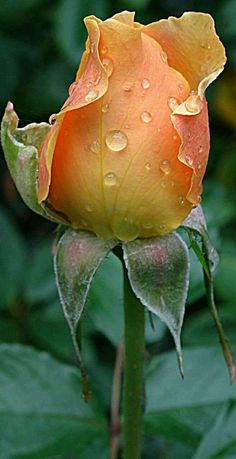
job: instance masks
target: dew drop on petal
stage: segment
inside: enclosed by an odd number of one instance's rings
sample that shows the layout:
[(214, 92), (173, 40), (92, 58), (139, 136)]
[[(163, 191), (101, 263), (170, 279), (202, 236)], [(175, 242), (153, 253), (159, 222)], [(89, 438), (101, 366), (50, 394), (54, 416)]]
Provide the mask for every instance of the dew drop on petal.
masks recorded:
[(145, 220), (142, 224), (143, 228), (148, 229), (154, 228), (153, 227), (153, 226), (152, 222), (151, 222), (147, 220), (146, 222)]
[(139, 232), (139, 227), (132, 221), (134, 220), (125, 217), (114, 226), (114, 232), (117, 238), (121, 240), (127, 241), (135, 239), (138, 236)]
[(93, 212), (93, 209), (90, 204), (86, 204), (85, 206), (85, 210), (90, 213)]
[(163, 160), (160, 165), (160, 170), (166, 175), (170, 174), (171, 170), (171, 168), (170, 164), (168, 160)]
[(101, 50), (101, 54), (103, 54), (103, 55), (107, 53), (108, 50), (106, 46), (102, 46)]
[(109, 187), (112, 187), (117, 185), (117, 179), (116, 174), (112, 172), (108, 172), (104, 177), (104, 184)]
[(108, 148), (113, 151), (120, 151), (124, 150), (127, 146), (128, 145), (128, 141), (127, 137), (125, 133), (119, 130), (114, 130), (107, 132), (107, 133), (105, 137), (105, 142)]
[(198, 148), (198, 153), (202, 154), (201, 153), (203, 152), (203, 148), (201, 144)]
[(183, 196), (179, 196), (178, 199), (178, 203), (181, 207), (182, 206), (185, 204), (185, 198), (184, 200)]
[(53, 125), (56, 121), (56, 114), (52, 114), (49, 119), (49, 124)]
[(189, 94), (190, 96), (197, 95), (197, 91), (195, 90), (191, 90)]
[(162, 49), (160, 53), (162, 61), (165, 63), (167, 63), (167, 55)]
[(165, 224), (160, 224), (158, 227), (158, 229), (162, 232), (166, 231), (166, 229), (167, 229)]
[(170, 97), (168, 100), (168, 104), (169, 108), (173, 111), (178, 107), (179, 103), (178, 99), (177, 99), (174, 97)]
[(80, 220), (81, 225), (83, 225), (85, 227), (89, 226), (88, 225), (87, 221), (83, 219)]
[(188, 112), (193, 113), (197, 111), (199, 111), (199, 102), (196, 96), (190, 96), (185, 102), (185, 106)]
[(148, 171), (152, 170), (151, 169), (151, 165), (149, 162), (145, 164), (145, 169)]
[(95, 44), (93, 43), (90, 44), (90, 49), (91, 53), (94, 53), (95, 49)]
[(188, 165), (192, 166), (193, 164), (193, 159), (190, 157), (188, 156), (185, 158)]
[(86, 102), (90, 102), (94, 100), (98, 97), (99, 93), (97, 90), (94, 90), (92, 89), (86, 94), (85, 99)]
[(105, 69), (108, 76), (109, 78), (113, 72), (113, 68), (114, 70), (113, 64), (111, 60), (112, 59), (105, 58), (103, 60), (102, 58), (102, 63)]
[(103, 104), (101, 109), (102, 113), (107, 113), (109, 110), (109, 105), (110, 104), (107, 103)]
[(148, 89), (150, 86), (150, 81), (147, 79), (143, 79), (142, 81), (142, 85), (143, 89)]
[(184, 84), (179, 84), (178, 86), (180, 94), (182, 94), (183, 93), (185, 88)]
[(69, 87), (68, 91), (69, 95), (71, 95), (75, 89), (78, 84), (78, 82), (73, 82)]
[(100, 151), (100, 145), (99, 141), (95, 140), (90, 144), (89, 149), (93, 152), (91, 153), (98, 154)]
[(167, 187), (167, 184), (166, 180), (162, 179), (160, 182), (161, 187), (164, 189)]
[(123, 86), (123, 90), (126, 92), (132, 92), (133, 88), (133, 83), (128, 81), (124, 83)]
[(141, 118), (143, 122), (148, 123), (152, 120), (152, 116), (149, 112), (146, 111), (142, 112), (141, 117)]

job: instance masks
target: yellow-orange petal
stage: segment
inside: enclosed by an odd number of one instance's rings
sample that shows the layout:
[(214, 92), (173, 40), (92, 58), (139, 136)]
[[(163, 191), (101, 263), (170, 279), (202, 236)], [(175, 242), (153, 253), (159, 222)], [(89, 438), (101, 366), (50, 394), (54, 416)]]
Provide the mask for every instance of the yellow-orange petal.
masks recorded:
[(176, 114), (172, 114), (172, 121), (177, 131), (181, 138), (181, 144), (179, 154), (178, 156), (181, 162), (189, 166), (193, 169), (193, 172), (190, 189), (187, 195), (187, 199), (193, 204), (195, 205), (199, 204), (200, 197), (202, 189), (202, 180), (204, 176), (208, 160), (210, 145), (210, 140), (207, 105), (206, 101), (204, 98), (202, 110), (199, 113), (192, 117)]
[(190, 90), (188, 83), (182, 75), (167, 64), (166, 56), (158, 43), (142, 32), (142, 26), (136, 27), (125, 22), (112, 18), (99, 23), (100, 35), (99, 50), (101, 61), (109, 71), (109, 84), (107, 92), (102, 98), (87, 106), (66, 113), (60, 131), (55, 149), (49, 198), (54, 207), (67, 214), (75, 227), (91, 229), (102, 237), (114, 237), (124, 240), (129, 240), (139, 236), (143, 237), (166, 233), (176, 228), (191, 209), (192, 204), (185, 198), (191, 186), (192, 169), (179, 161), (178, 154), (181, 141), (174, 128), (171, 118), (173, 100), (177, 105), (185, 100)]
[(167, 19), (145, 26), (145, 32), (157, 40), (167, 54), (169, 65), (182, 73), (189, 83), (191, 90), (198, 92), (199, 96), (203, 98), (205, 89), (223, 70), (226, 61), (225, 50), (216, 33), (213, 19), (209, 14), (194, 12), (186, 12), (180, 18), (170, 17)]
[(38, 184), (38, 196), (39, 202), (43, 201), (47, 198), (51, 179), (51, 169), (58, 133), (62, 125), (65, 115), (69, 112), (88, 105), (102, 97), (107, 90), (108, 82), (107, 72), (101, 62), (98, 50), (100, 36), (100, 32), (97, 19), (93, 17), (86, 17), (85, 22), (89, 37), (87, 48), (82, 58), (81, 65), (76, 77), (76, 81), (70, 86), (70, 93), (68, 98), (58, 114), (52, 115), (55, 122), (48, 135), (40, 154)]

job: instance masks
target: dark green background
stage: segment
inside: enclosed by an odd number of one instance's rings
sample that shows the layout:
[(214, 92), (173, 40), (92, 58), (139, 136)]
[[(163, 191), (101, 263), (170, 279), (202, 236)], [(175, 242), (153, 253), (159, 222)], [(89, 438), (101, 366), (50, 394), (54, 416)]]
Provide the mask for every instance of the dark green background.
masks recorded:
[[(123, 315), (122, 310), (122, 278), (120, 262), (111, 255), (97, 275), (91, 292), (82, 327), (83, 350), (94, 398), (89, 406), (85, 406), (81, 398), (78, 372), (68, 330), (62, 314), (56, 290), (52, 266), (52, 245), (55, 235), (55, 226), (35, 215), (24, 206), (14, 187), (1, 154), (0, 163), (1, 187), (0, 234), (0, 459), (89, 459), (96, 455), (97, 459), (108, 458), (109, 434), (108, 430), (111, 383), (116, 349), (122, 338)], [(236, 344), (236, 234), (235, 230), (236, 210), (236, 114), (236, 0), (181, 0), (119, 0), (82, 1), (76, 0), (6, 0), (0, 2), (0, 101), (2, 113), (7, 100), (13, 101), (22, 126), (32, 121), (47, 121), (51, 113), (57, 112), (67, 95), (67, 88), (74, 78), (86, 38), (83, 17), (92, 13), (104, 19), (123, 9), (136, 10), (136, 21), (147, 23), (172, 15), (177, 16), (188, 10), (208, 12), (214, 16), (218, 33), (226, 47), (228, 58), (225, 72), (208, 91), (212, 142), (208, 171), (204, 182), (203, 205), (207, 218), (211, 237), (220, 254), (220, 264), (216, 274), (215, 285), (217, 302), (225, 329), (234, 348)], [(192, 265), (190, 289), (183, 338), (186, 373), (185, 382), (181, 381), (177, 370), (172, 341), (164, 326), (155, 319), (156, 329), (152, 331), (147, 319), (146, 386), (144, 459), (236, 459), (236, 386), (230, 387), (228, 377), (212, 322), (207, 311), (200, 266), (191, 252)]]

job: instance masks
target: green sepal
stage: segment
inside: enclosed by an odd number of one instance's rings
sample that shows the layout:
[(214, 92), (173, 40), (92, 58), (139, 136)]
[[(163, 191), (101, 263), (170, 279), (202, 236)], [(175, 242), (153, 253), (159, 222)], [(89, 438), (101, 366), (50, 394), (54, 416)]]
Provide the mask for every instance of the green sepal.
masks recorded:
[(7, 105), (2, 121), (1, 128), (1, 141), (5, 157), (8, 167), (17, 189), (26, 205), (35, 212), (52, 221), (61, 222), (61, 218), (49, 210), (45, 209), (44, 206), (38, 203), (37, 192), (38, 153), (39, 150), (51, 126), (46, 123), (32, 123), (22, 128), (18, 128), (18, 117), (10, 101)]
[(219, 257), (215, 249), (210, 240), (204, 215), (203, 211), (200, 205), (198, 207), (194, 208), (188, 216), (184, 221), (181, 226), (187, 231), (190, 241), (191, 246), (200, 262), (204, 270), (208, 277), (211, 277), (215, 270), (217, 266), (219, 261)]
[(144, 306), (150, 311), (158, 316), (168, 327), (173, 337), (176, 348), (179, 367), (182, 377), (183, 375), (183, 366), (180, 337), (185, 309), (189, 280), (189, 253), (186, 245), (177, 233), (172, 233), (164, 237), (160, 237), (144, 239), (138, 239), (123, 245), (125, 263), (128, 271), (129, 281), (134, 292)]
[(89, 400), (89, 394), (86, 376), (80, 353), (77, 334), (79, 321), (83, 312), (93, 278), (99, 266), (105, 258), (108, 253), (114, 248), (117, 243), (116, 241), (106, 241), (99, 238), (93, 234), (85, 231), (76, 231), (69, 228), (61, 238), (58, 244), (54, 260), (54, 265), (58, 290), (65, 317), (68, 323), (70, 329), (73, 342), (79, 363), (82, 377), (83, 392), (85, 400)]
[[(204, 279), (208, 304), (217, 332), (229, 373), (231, 384), (234, 380), (236, 375), (236, 362), (228, 340), (224, 332), (217, 310), (214, 297), (214, 288), (213, 277), (214, 271), (218, 263), (219, 259), (218, 255), (211, 242), (208, 234), (207, 227), (203, 211), (200, 205), (197, 208), (193, 209), (187, 218), (182, 224), (182, 226), (187, 232), (189, 236), (191, 245), (202, 266), (204, 274)], [(200, 243), (198, 242), (200, 237)]]

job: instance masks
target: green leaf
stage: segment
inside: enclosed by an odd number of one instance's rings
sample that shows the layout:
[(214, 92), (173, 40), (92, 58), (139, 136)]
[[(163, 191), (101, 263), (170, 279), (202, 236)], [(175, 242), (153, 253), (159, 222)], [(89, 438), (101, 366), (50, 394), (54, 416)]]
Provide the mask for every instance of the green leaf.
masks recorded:
[(50, 352), (57, 357), (66, 361), (74, 363), (75, 359), (73, 346), (71, 340), (71, 338), (59, 301), (55, 301), (55, 302), (48, 304), (44, 307), (39, 308), (31, 311), (27, 318), (27, 334), (39, 348)]
[(122, 266), (120, 260), (111, 252), (104, 261), (94, 277), (89, 294), (88, 303), (87, 314), (89, 321), (91, 321), (95, 329), (103, 334), (116, 346), (121, 342), (124, 330), (123, 328), (124, 324), (122, 303), (123, 291), (123, 279)]
[(190, 408), (209, 405), (218, 405), (226, 402), (230, 400), (236, 401), (236, 385), (230, 385), (223, 370), (224, 362), (217, 346), (203, 347), (186, 348), (184, 353), (185, 361), (185, 380), (180, 380), (173, 376), (173, 371), (175, 364), (175, 357), (174, 352), (170, 352), (160, 355), (152, 360), (147, 371), (147, 400), (146, 413), (154, 413), (161, 412), (166, 410), (182, 408)]
[(236, 424), (236, 406), (230, 406), (230, 404), (226, 404), (221, 410), (212, 426), (212, 428), (207, 432), (192, 459), (207, 459), (215, 457), (224, 459), (229, 458), (231, 454), (234, 459), (236, 452), (236, 432), (235, 428)]
[[(99, 266), (111, 249), (116, 245), (116, 241), (105, 241), (88, 232), (82, 231), (75, 231), (69, 228), (59, 241), (55, 257), (55, 267), (56, 279), (60, 298), (65, 316), (69, 325), (76, 352), (81, 366), (81, 371), (83, 374), (83, 368), (80, 356), (77, 337), (77, 331), (78, 323), (82, 314), (94, 275)], [(86, 386), (86, 377), (84, 383)]]
[[(183, 345), (194, 346), (198, 346), (200, 342), (202, 345), (217, 345), (218, 341), (218, 337), (215, 330), (215, 327), (209, 314), (208, 310), (202, 310), (190, 316), (186, 321), (186, 325), (183, 331)], [(236, 328), (236, 323), (235, 306), (232, 302), (232, 304), (225, 304), (220, 306), (220, 314), (224, 328), (231, 343), (236, 345), (236, 336), (235, 332)]]
[(21, 292), (22, 282), (26, 263), (26, 248), (23, 240), (13, 223), (4, 210), (0, 207), (0, 273), (1, 271), (0, 280), (0, 309), (6, 308), (12, 306), (17, 300)]
[(220, 264), (214, 281), (215, 285), (216, 294), (221, 300), (231, 302), (236, 296), (236, 281), (235, 283), (236, 275), (236, 254), (235, 239), (228, 239), (230, 240), (225, 240), (222, 249), (220, 256)]
[[(204, 435), (212, 428), (216, 418), (220, 413), (223, 405), (236, 402), (236, 385), (230, 385), (223, 371), (224, 363), (216, 345), (209, 347), (198, 347), (185, 349), (184, 355), (185, 367), (185, 379), (181, 380), (175, 377), (173, 371), (175, 364), (175, 353), (171, 352), (157, 356), (151, 362), (147, 370), (146, 379), (146, 390), (147, 398), (145, 420), (145, 428), (146, 434), (165, 438), (169, 441), (175, 441), (191, 448), (193, 452), (185, 457), (191, 459)], [(223, 428), (221, 435), (225, 436)], [(208, 455), (207, 459), (214, 456)]]
[(37, 244), (28, 256), (30, 256), (29, 270), (25, 273), (26, 280), (23, 295), (24, 300), (31, 305), (42, 302), (47, 303), (57, 298), (57, 292), (54, 272), (53, 269), (53, 258), (52, 253), (53, 245), (53, 241), (50, 237), (50, 239), (45, 241), (43, 240)]
[(50, 127), (48, 124), (44, 123), (37, 124), (33, 123), (21, 129), (17, 129), (18, 123), (18, 118), (13, 108), (13, 104), (9, 102), (6, 108), (1, 127), (1, 139), (6, 161), (12, 177), (21, 196), (27, 206), (37, 213), (47, 218), (49, 218), (43, 208), (38, 204), (37, 193), (37, 180), (38, 158), (38, 149), (42, 143)]
[(174, 233), (164, 237), (144, 239), (138, 239), (123, 245), (124, 249), (124, 257), (128, 273), (131, 286), (136, 296), (140, 299), (141, 303), (160, 318), (168, 327), (174, 339), (181, 373), (183, 373), (181, 353), (180, 336), (185, 308), (189, 278), (189, 261), (188, 250), (185, 244), (178, 234)]
[(62, 457), (78, 457), (82, 459), (90, 459), (92, 454), (101, 459), (107, 455), (107, 427), (103, 415), (94, 404), (85, 404), (80, 397), (80, 382), (78, 374), (75, 368), (60, 364), (45, 353), (37, 352), (30, 348), (16, 345), (0, 345), (0, 384), (1, 388), (0, 397), (0, 458), (5, 459), (36, 459)]

